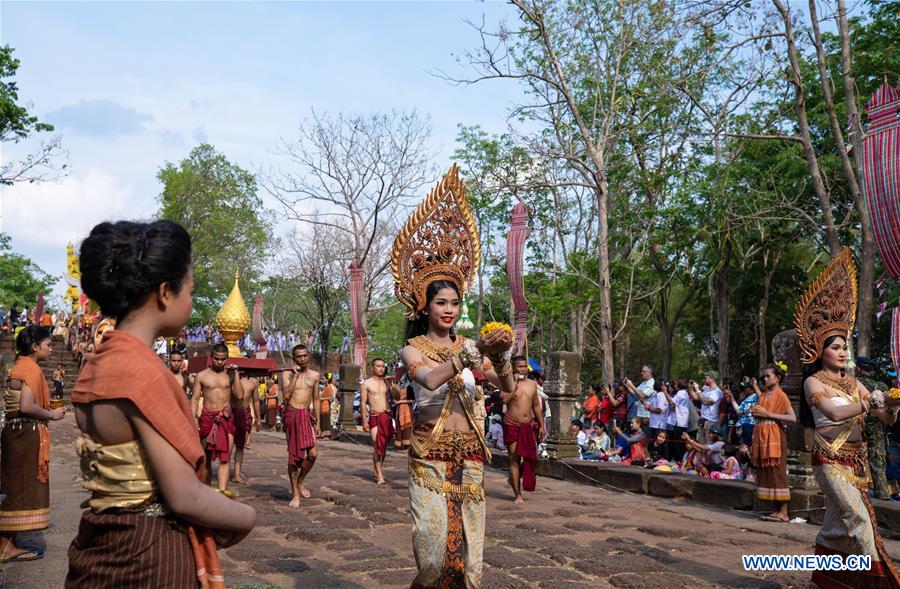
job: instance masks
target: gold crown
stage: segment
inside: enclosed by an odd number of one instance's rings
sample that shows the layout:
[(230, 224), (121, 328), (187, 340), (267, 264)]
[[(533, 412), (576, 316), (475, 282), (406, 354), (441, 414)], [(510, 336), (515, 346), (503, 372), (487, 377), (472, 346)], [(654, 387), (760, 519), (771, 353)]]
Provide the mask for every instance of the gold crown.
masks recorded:
[(391, 265), (397, 299), (407, 307), (406, 317), (415, 318), (425, 308), (427, 286), (435, 280), (446, 280), (455, 284), (461, 297), (467, 292), (477, 272), (480, 256), (480, 246), (476, 221), (466, 196), (463, 184), (459, 176), (457, 164), (453, 164), (449, 171), (431, 191), (410, 217), (395, 239), (391, 255)]
[(822, 355), (825, 340), (836, 335), (848, 339), (854, 326), (857, 302), (857, 290), (856, 273), (850, 250), (846, 247), (840, 253), (812, 284), (798, 303), (795, 312), (795, 323), (799, 345), (801, 349), (801, 359), (804, 364), (812, 364)]

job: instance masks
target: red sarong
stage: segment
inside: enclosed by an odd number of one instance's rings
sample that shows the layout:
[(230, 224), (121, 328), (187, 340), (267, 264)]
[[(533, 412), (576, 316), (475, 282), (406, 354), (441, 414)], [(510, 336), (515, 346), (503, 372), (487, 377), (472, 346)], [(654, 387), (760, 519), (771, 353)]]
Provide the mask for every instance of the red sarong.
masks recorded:
[(286, 435), (288, 444), (289, 463), (300, 466), (306, 457), (307, 450), (315, 446), (314, 416), (308, 408), (299, 408), (286, 407), (283, 419), (283, 429)]
[(235, 448), (244, 449), (247, 437), (252, 428), (252, 412), (244, 407), (231, 407), (234, 420), (234, 438)]
[(369, 415), (368, 422), (369, 428), (373, 429), (377, 428), (377, 432), (375, 446), (376, 449), (375, 454), (380, 457), (385, 456), (387, 447), (394, 433), (391, 416), (388, 411), (381, 412)]
[(516, 455), (522, 458), (521, 471), (523, 489), (527, 491), (534, 491), (536, 487), (536, 481), (535, 470), (537, 462), (537, 441), (536, 432), (539, 428), (538, 424), (533, 421), (529, 423), (519, 423), (507, 415), (503, 421), (504, 441), (508, 449), (512, 443), (516, 443)]
[(211, 455), (211, 459), (227, 462), (230, 458), (229, 434), (235, 434), (234, 417), (231, 411), (231, 407), (227, 407), (219, 411), (211, 411), (204, 407), (199, 420), (199, 434), (204, 446), (205, 451)]

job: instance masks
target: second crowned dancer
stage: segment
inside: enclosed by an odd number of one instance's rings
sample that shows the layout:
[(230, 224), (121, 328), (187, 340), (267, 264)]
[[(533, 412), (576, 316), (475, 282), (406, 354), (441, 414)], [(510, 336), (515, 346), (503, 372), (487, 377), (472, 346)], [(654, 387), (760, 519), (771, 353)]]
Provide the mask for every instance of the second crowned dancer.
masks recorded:
[(507, 393), (515, 390), (509, 355), (513, 335), (508, 327), (487, 330), (476, 343), (454, 333), (453, 327), (460, 314), (461, 298), (470, 286), (478, 269), (480, 250), (477, 227), (455, 164), (408, 220), (396, 238), (390, 259), (398, 300), (407, 307), (407, 344), (400, 352), (415, 394), (415, 414), (409, 459), (409, 489), (413, 526), (413, 550), (418, 571), (412, 588), (477, 588), (481, 585), (485, 521), (483, 473), (490, 454), (474, 416), (475, 382), (471, 368), (479, 369), (489, 381)]

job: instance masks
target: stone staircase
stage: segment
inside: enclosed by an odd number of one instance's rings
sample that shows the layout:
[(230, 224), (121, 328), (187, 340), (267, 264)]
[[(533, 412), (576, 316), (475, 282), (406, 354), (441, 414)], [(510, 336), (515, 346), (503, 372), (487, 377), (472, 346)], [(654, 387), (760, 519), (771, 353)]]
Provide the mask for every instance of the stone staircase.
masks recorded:
[(74, 358), (74, 354), (66, 348), (65, 341), (60, 337), (54, 336), (52, 342), (52, 347), (53, 351), (50, 358), (41, 364), (43, 371), (52, 395), (54, 391), (52, 379), (53, 373), (58, 364), (62, 364), (66, 373), (64, 388), (64, 398), (68, 400), (78, 376), (80, 367)]

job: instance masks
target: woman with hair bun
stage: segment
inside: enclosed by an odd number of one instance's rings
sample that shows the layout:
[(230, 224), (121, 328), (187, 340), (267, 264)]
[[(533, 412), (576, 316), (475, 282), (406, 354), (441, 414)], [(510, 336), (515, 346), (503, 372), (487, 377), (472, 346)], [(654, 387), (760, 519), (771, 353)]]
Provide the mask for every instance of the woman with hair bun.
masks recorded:
[(80, 247), (81, 283), (86, 294), (99, 305), (104, 315), (116, 319), (116, 329), (107, 333), (83, 368), (72, 395), (78, 427), (83, 433), (76, 441), (85, 486), (91, 493), (76, 536), (70, 547), (66, 588), (225, 587), (216, 547), (230, 546), (243, 539), (255, 524), (255, 510), (222, 495), (201, 482), (206, 461), (186, 397), (151, 348), (156, 337), (177, 337), (192, 312), (191, 239), (183, 227), (170, 221), (139, 223), (121, 221), (96, 225)]
[(2, 453), (0, 457), (0, 486), (7, 495), (0, 508), (0, 562), (28, 561), (43, 558), (43, 551), (18, 547), (14, 542), (14, 535), (19, 532), (47, 529), (49, 521), (49, 467), (50, 437), (47, 421), (63, 419), (65, 408), (51, 409), (49, 387), (38, 363), (46, 360), (52, 352), (50, 328), (30, 325), (23, 328), (16, 337), (16, 361), (9, 373), (4, 399), (6, 418), (0, 442)]

